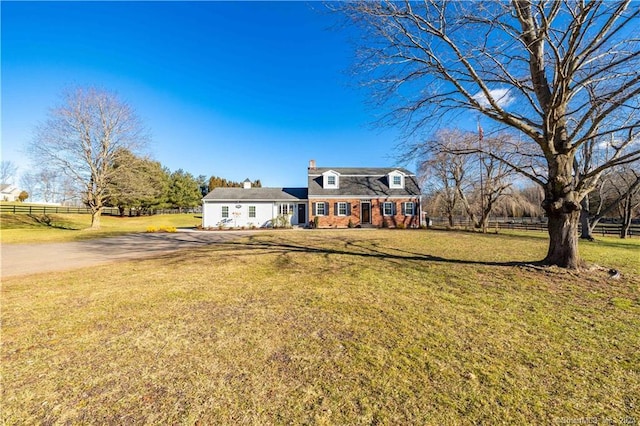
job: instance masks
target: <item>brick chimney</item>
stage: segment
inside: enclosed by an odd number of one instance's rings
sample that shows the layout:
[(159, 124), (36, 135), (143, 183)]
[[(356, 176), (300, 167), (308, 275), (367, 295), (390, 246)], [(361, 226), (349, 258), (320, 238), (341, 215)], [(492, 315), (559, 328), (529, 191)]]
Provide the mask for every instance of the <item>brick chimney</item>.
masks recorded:
[(310, 160), (309, 163), (309, 169), (311, 170), (315, 170), (316, 168), (316, 161), (314, 160)]

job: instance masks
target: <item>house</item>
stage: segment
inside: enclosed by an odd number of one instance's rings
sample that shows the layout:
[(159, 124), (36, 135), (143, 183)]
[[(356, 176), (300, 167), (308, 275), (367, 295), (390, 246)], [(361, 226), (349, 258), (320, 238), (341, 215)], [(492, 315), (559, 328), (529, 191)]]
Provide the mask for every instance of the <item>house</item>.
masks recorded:
[(236, 228), (240, 227), (253, 228), (280, 226), (307, 225), (307, 188), (263, 188), (253, 187), (248, 179), (243, 182), (243, 188), (228, 188), (224, 187), (216, 188), (203, 198), (203, 227), (208, 228), (215, 227)]
[(249, 179), (245, 180), (243, 188), (216, 188), (203, 198), (203, 228), (227, 227), (232, 228), (242, 227), (246, 228), (280, 226), (313, 226), (321, 228), (372, 227), (418, 227), (420, 223), (420, 189), (415, 175), (403, 168), (318, 168), (313, 160), (308, 165), (308, 188), (253, 188)]
[(364, 227), (418, 227), (420, 223), (420, 189), (415, 175), (403, 168), (318, 168), (313, 160), (309, 163), (308, 174), (309, 222), (320, 228), (357, 226)]
[(19, 196), (22, 191), (14, 185), (8, 184), (0, 184), (0, 200), (5, 201), (15, 201), (19, 199)]

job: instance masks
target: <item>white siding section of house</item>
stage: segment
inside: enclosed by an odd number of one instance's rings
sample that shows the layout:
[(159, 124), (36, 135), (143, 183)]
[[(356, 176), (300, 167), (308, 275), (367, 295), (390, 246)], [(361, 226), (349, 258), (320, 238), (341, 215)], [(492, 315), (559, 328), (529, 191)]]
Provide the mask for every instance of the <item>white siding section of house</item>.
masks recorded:
[[(238, 202), (210, 201), (207, 200), (203, 202), (203, 227), (208, 228), (217, 228), (221, 226), (227, 228), (239, 228), (243, 227), (248, 228), (254, 227), (259, 228), (272, 226), (273, 219), (279, 215), (279, 204), (288, 204), (292, 205), (291, 213), (289, 222), (293, 225), (298, 224), (298, 203), (294, 202), (248, 202), (244, 201)], [(222, 218), (222, 206), (228, 207), (228, 218)], [(255, 207), (256, 217), (249, 217), (250, 206)], [(302, 218), (303, 223), (307, 218)]]
[[(205, 201), (203, 205), (203, 227), (219, 227), (219, 226), (231, 228), (238, 227), (244, 227), (249, 228), (253, 226), (258, 228), (267, 226), (271, 222), (274, 217), (274, 202), (236, 202)], [(222, 218), (222, 206), (228, 207), (228, 218)], [(256, 212), (255, 217), (249, 217), (249, 206), (254, 206)]]

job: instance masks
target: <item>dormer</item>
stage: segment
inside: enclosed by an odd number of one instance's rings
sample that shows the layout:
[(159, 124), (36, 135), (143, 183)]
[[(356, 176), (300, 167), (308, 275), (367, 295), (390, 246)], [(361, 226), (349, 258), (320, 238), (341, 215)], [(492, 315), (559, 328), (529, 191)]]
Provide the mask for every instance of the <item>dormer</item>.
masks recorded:
[(329, 170), (323, 173), (322, 172), (323, 180), (323, 188), (326, 189), (338, 189), (339, 187), (339, 182), (340, 174), (332, 170)]
[(392, 189), (404, 189), (405, 187), (405, 174), (398, 170), (392, 170), (388, 175), (389, 188)]

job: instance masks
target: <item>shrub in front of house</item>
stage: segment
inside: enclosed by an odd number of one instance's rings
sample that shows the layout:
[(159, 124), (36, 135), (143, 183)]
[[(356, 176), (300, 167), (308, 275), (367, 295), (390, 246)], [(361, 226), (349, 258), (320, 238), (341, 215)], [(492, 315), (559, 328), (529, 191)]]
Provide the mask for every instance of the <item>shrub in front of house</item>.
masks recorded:
[(164, 233), (173, 233), (177, 232), (177, 228), (173, 226), (162, 226), (158, 228), (157, 228), (153, 226), (148, 226), (146, 230), (147, 233), (163, 232)]

